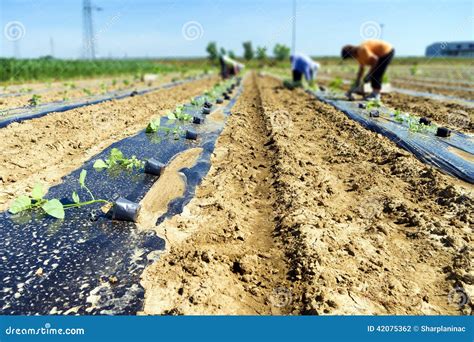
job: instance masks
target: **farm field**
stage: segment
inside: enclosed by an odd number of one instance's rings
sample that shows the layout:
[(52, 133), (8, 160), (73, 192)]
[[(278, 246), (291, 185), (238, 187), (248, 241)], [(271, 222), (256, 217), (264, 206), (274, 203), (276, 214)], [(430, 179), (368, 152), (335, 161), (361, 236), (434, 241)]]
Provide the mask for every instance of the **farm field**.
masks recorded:
[[(370, 130), (324, 99), (344, 93), (354, 75), (350, 66), (341, 65), (325, 60), (316, 84), (332, 91), (314, 94), (311, 87), (288, 90), (282, 80), (291, 76), (286, 66), (250, 66), (242, 76), (224, 81), (201, 67), (202, 61), (186, 64), (186, 71), (163, 71), (152, 86), (169, 85), (150, 92), (81, 107), (8, 124), (1, 129), (0, 202), (1, 258), (8, 266), (0, 277), (5, 280), (0, 299), (2, 313), (13, 314), (270, 315), (472, 315), (473, 303), (460, 295), (473, 292), (472, 239), (474, 193), (471, 149), (474, 117), (472, 69), (458, 65), (417, 66), (421, 74), (413, 73), (413, 63), (395, 64), (389, 79), (396, 90), (382, 96), (382, 104), (391, 110), (407, 113), (408, 138), (432, 141), (434, 135), (411, 123), (413, 118), (424, 117), (453, 131), (452, 137), (442, 140), (463, 164), (458, 174), (429, 163), (382, 134)], [(103, 77), (5, 85), (0, 100), (0, 110), (31, 106), (30, 98), (37, 93), (41, 104), (78, 99), (107, 92), (144, 88), (150, 85), (128, 74)], [(125, 222), (117, 218), (117, 197), (124, 197), (142, 206), (137, 216)], [(148, 174), (149, 158), (156, 159), (159, 171)], [(61, 201), (60, 210), (39, 205)], [(55, 300), (42, 301), (45, 293), (54, 293)], [(447, 77), (459, 69), (464, 79)], [(398, 88), (422, 93), (413, 95), (397, 92)], [(458, 140), (469, 143), (463, 151)], [(21, 238), (11, 233), (21, 229)]]

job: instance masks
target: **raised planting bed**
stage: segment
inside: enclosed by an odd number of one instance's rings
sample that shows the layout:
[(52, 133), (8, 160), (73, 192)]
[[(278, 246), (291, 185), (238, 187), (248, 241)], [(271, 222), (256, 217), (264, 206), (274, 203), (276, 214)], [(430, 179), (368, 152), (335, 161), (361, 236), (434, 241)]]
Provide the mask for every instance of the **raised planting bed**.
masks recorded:
[[(140, 212), (137, 206), (158, 179), (174, 157), (189, 150), (202, 149), (194, 166), (181, 170), (185, 177), (185, 194), (172, 201), (160, 220), (182, 211), (184, 205), (190, 201), (198, 184), (210, 168), (210, 158), (217, 138), (225, 125), (225, 121), (211, 121), (200, 125), (194, 124), (186, 118), (200, 117), (202, 106), (191, 105), (180, 106), (166, 117), (154, 120), (154, 124), (135, 135), (117, 142), (88, 161), (79, 169), (64, 177), (62, 183), (49, 189), (46, 195), (42, 195), (41, 200), (50, 201), (57, 199), (64, 208), (64, 219), (54, 211), (39, 209), (25, 210), (15, 214), (4, 212), (0, 214), (0, 256), (2, 260), (0, 275), (3, 285), (0, 303), (3, 315), (18, 314), (133, 314), (141, 309), (144, 292), (139, 283), (141, 272), (157, 255), (156, 251), (164, 250), (164, 240), (158, 237), (150, 230), (139, 229), (133, 221)], [(91, 195), (113, 205), (108, 208), (99, 202), (77, 207), (75, 203), (87, 200)], [(223, 112), (227, 118), (241, 90), (226, 106), (215, 106), (214, 110)], [(197, 140), (185, 140), (185, 132), (190, 129), (197, 133)], [(39, 191), (35, 190), (31, 196), (38, 198)]]
[(399, 146), (413, 153), (417, 158), (426, 163), (435, 166), (443, 172), (459, 178), (470, 183), (474, 183), (474, 142), (471, 136), (444, 128), (415, 116), (385, 107), (381, 102), (371, 101), (362, 103), (358, 101), (348, 101), (342, 92), (338, 93), (306, 90), (318, 99), (331, 105), (345, 113), (350, 118), (360, 123), (365, 127), (389, 138)]
[[(423, 97), (439, 101), (448, 101), (455, 102), (467, 107), (474, 107), (474, 100), (467, 99), (455, 96), (446, 95), (420, 91), (391, 86), (391, 92), (397, 93), (404, 94), (417, 97)], [(345, 79), (338, 79), (338, 83), (341, 83), (336, 87), (329, 87), (329, 90), (334, 90), (336, 93), (342, 89), (342, 85), (348, 85), (352, 84), (352, 81)], [(331, 77), (325, 76), (318, 76), (318, 79), (329, 81), (333, 82), (335, 80)], [(328, 91), (324, 86), (323, 89), (318, 89), (321, 91)]]
[(138, 90), (130, 89), (112, 92), (105, 94), (93, 96), (89, 96), (85, 98), (76, 99), (71, 101), (61, 101), (41, 104), (33, 106), (16, 108), (0, 111), (0, 129), (14, 122), (19, 122), (41, 117), (54, 112), (62, 112), (82, 107), (101, 103), (106, 101), (123, 99), (123, 98), (146, 94), (158, 90), (170, 88), (208, 76), (200, 76), (198, 77), (192, 77), (154, 87), (148, 87)]

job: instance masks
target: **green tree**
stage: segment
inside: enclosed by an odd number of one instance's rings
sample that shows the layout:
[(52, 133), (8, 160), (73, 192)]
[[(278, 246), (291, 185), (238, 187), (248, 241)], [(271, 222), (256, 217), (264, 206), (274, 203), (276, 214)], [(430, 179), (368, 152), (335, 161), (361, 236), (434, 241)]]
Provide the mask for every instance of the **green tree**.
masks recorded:
[(259, 61), (265, 61), (267, 58), (267, 48), (265, 47), (257, 47), (256, 52), (256, 56)]
[(228, 56), (233, 59), (236, 59), (236, 55), (235, 55), (234, 51), (230, 50), (228, 52)]
[(208, 53), (208, 57), (211, 61), (215, 62), (218, 58), (218, 50), (216, 42), (209, 42), (206, 48), (206, 52)]
[(279, 44), (277, 43), (274, 48), (273, 51), (274, 57), (275, 55), (276, 60), (281, 61), (287, 60), (289, 58), (290, 54), (290, 48), (282, 44)]
[(248, 61), (254, 58), (254, 52), (251, 41), (247, 41), (243, 43), (244, 53), (244, 59)]

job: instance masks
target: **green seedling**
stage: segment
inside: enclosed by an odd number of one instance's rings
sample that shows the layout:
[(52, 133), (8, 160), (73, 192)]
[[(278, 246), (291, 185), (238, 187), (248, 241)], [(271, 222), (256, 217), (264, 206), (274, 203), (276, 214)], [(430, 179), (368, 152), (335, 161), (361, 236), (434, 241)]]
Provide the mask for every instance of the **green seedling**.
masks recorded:
[(184, 113), (184, 106), (182, 105), (178, 105), (173, 112), (168, 113), (167, 117), (168, 117), (169, 120), (174, 120), (183, 121), (187, 122), (192, 120), (192, 116), (186, 113)]
[(28, 102), (31, 107), (35, 107), (39, 105), (40, 103), (41, 96), (40, 95), (34, 94), (28, 101)]
[(194, 106), (202, 106), (206, 100), (204, 99), (206, 98), (201, 97), (199, 98), (194, 98), (191, 100), (191, 104)]
[(398, 123), (403, 123), (404, 121), (403, 115), (401, 111), (400, 110), (396, 110), (394, 113), (394, 117), (395, 121), (400, 122)]
[(420, 123), (418, 117), (410, 115), (409, 113), (403, 113), (399, 110), (395, 110), (394, 113), (394, 120), (399, 123), (401, 124), (405, 124), (408, 128), (409, 131), (417, 133), (424, 132), (434, 132), (438, 129), (436, 125), (432, 125), (428, 126)]
[(93, 92), (90, 90), (86, 88), (83, 88), (82, 90), (86, 95), (91, 96), (93, 95)]
[(380, 100), (371, 100), (367, 102), (366, 107), (369, 110), (375, 108), (379, 108), (383, 105), (382, 104)]
[(81, 188), (87, 191), (91, 199), (87, 201), (81, 202), (80, 198), (76, 191), (73, 191), (71, 195), (73, 203), (69, 204), (62, 204), (59, 199), (44, 199), (45, 190), (41, 184), (36, 184), (30, 195), (22, 195), (15, 199), (9, 209), (10, 214), (16, 214), (21, 212), (40, 209), (48, 215), (58, 219), (65, 219), (65, 210), (99, 203), (110, 205), (113, 204), (108, 201), (103, 199), (96, 199), (85, 183), (87, 172), (86, 170), (82, 170), (78, 180)]
[(160, 128), (160, 119), (156, 119), (156, 118), (150, 121), (146, 128), (146, 133), (153, 133), (157, 132)]
[(139, 169), (144, 167), (145, 162), (138, 159), (134, 155), (130, 158), (126, 158), (120, 150), (116, 148), (112, 148), (110, 152), (109, 158), (104, 160), (100, 159), (96, 160), (93, 166), (98, 172), (105, 169), (109, 169), (115, 167), (119, 167), (124, 168), (128, 170)]
[(123, 84), (126, 86), (127, 86), (131, 83), (130, 82), (128, 79), (124, 79), (126, 80), (123, 80)]
[(343, 81), (340, 77), (337, 77), (331, 81), (328, 86), (330, 88), (334, 90), (343, 90), (343, 86), (344, 82)]

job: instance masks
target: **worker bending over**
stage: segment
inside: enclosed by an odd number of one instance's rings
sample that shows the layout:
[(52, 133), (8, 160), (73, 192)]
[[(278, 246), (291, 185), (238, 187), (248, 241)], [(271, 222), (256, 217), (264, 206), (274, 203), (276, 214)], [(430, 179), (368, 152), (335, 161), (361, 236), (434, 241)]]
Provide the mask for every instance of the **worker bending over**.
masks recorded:
[(244, 67), (244, 65), (238, 62), (226, 55), (225, 54), (220, 56), (221, 73), (222, 79), (226, 79), (232, 76), (236, 76)]
[(362, 77), (366, 66), (371, 68), (363, 80), (363, 83), (371, 82), (372, 93), (364, 98), (367, 100), (380, 100), (380, 93), (382, 86), (383, 77), (394, 55), (395, 51), (391, 44), (381, 40), (368, 40), (359, 45), (359, 46), (347, 45), (342, 48), (341, 57), (344, 59), (355, 58), (359, 63), (359, 69), (356, 80), (353, 86), (347, 94), (349, 97), (360, 87), (364, 87), (361, 83)]
[(310, 86), (312, 86), (316, 77), (318, 71), (320, 67), (320, 64), (312, 60), (308, 55), (300, 53), (296, 53), (290, 56), (290, 60), (292, 69), (293, 78), (293, 82), (302, 82), (302, 76), (304, 75), (306, 79)]

